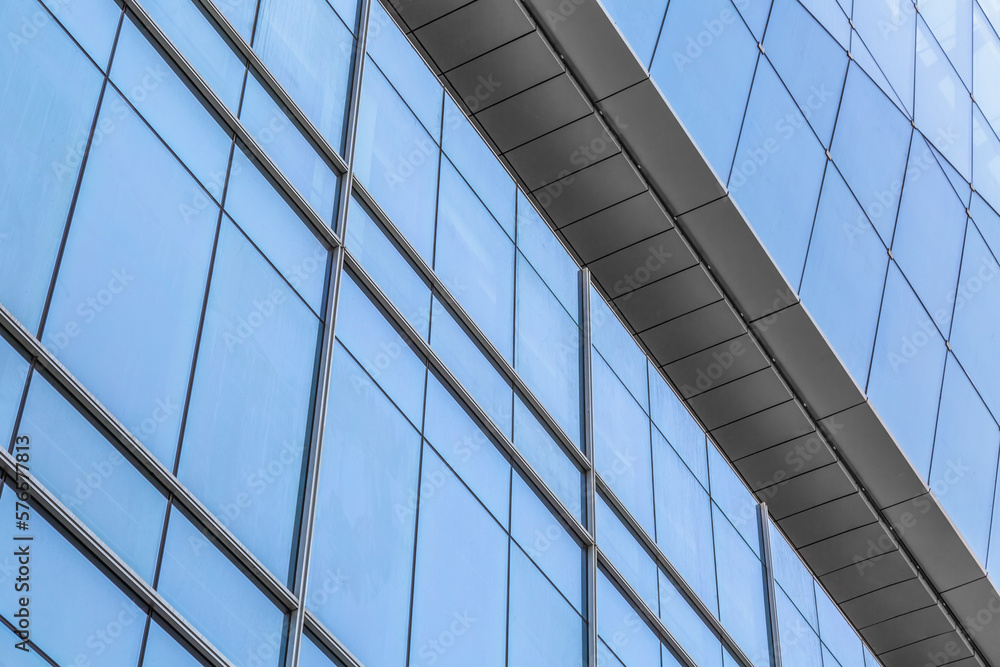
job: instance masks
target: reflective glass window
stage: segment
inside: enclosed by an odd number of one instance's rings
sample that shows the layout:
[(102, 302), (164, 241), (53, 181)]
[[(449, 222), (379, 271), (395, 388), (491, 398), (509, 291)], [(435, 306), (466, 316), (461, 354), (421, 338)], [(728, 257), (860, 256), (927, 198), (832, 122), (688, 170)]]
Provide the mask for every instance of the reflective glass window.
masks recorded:
[(174, 508), (170, 513), (157, 589), (168, 603), (187, 619), (228, 658), (239, 667), (278, 667), (282, 657), (284, 616), (259, 589), (182, 514)]
[(378, 69), (369, 63), (365, 69), (358, 122), (354, 166), (355, 175), (421, 256), (430, 263), (433, 257), (434, 233), (439, 157), (438, 146)]
[(659, 373), (650, 364), (649, 369), (650, 395), (650, 410), (653, 422), (670, 443), (705, 488), (708, 488), (708, 467), (705, 434), (684, 405)]
[(515, 395), (513, 443), (524, 456), (527, 461), (571, 512), (583, 522), (583, 505), (582, 500), (583, 478), (581, 472), (560, 445), (528, 407), (519, 395)]
[(994, 130), (989, 126), (978, 107), (973, 106), (973, 172), (977, 191), (995, 209), (1000, 209), (1000, 140)]
[(817, 602), (820, 630), (820, 637), (827, 649), (831, 651), (841, 667), (864, 667), (864, 659), (861, 641), (853, 629), (830, 598), (818, 591)]
[(520, 251), (559, 300), (575, 322), (580, 323), (580, 275), (579, 268), (540, 215), (524, 195), (519, 190), (517, 204), (517, 246)]
[(784, 538), (772, 522), (769, 529), (773, 575), (777, 583), (807, 621), (814, 629), (818, 629), (815, 598), (816, 590), (812, 576), (791, 546)]
[(648, 409), (647, 359), (624, 326), (593, 286), (590, 293), (591, 305), (591, 324), (593, 345), (639, 404), (644, 411)]
[[(862, 0), (854, 4), (853, 23), (867, 48), (908, 111), (913, 111), (914, 42), (916, 10), (911, 3), (894, 0), (874, 0), (866, 2)], [(855, 134), (852, 139), (860, 145), (865, 140)]]
[[(4, 66), (0, 71), (0, 90), (10, 91), (0, 109), (0, 184), (0, 292), (0, 302), (33, 333), (37, 329), (89, 135), (102, 82), (100, 73), (37, 2), (30, 0), (10, 0), (0, 5), (0, 29), (7, 37)], [(30, 22), (35, 17), (43, 24), (39, 28)]]
[(662, 21), (667, 5), (667, 0), (602, 0), (602, 4), (642, 64), (648, 66), (653, 56), (653, 51), (659, 36)]
[(597, 539), (601, 549), (619, 572), (631, 585), (652, 610), (658, 611), (657, 566), (651, 557), (623, 522), (602, 497), (598, 495), (596, 502)]
[(434, 488), (421, 498), (418, 520), (417, 548), (410, 634), (410, 666), (464, 667), (473, 663), (485, 667), (500, 667), (504, 665), (506, 639), (508, 550), (509, 538), (435, 453), (425, 446), (420, 485)]
[(974, 0), (919, 0), (917, 4), (923, 19), (957, 72), (968, 85), (972, 83), (972, 54), (968, 47), (972, 39), (972, 25)]
[[(42, 342), (169, 468), (173, 464), (218, 217), (218, 208), (207, 203), (207, 195), (117, 94), (107, 90), (98, 126), (105, 126), (101, 140), (92, 147), (66, 243)], [(182, 209), (198, 200), (207, 204), (193, 215), (184, 216)]]
[(598, 631), (601, 638), (625, 667), (646, 667), (658, 664), (660, 657), (660, 645), (657, 638), (637, 612), (602, 571), (598, 571), (597, 581), (598, 619)]
[(966, 88), (922, 19), (917, 21), (915, 109), (915, 119), (917, 126), (966, 179), (971, 179), (971, 140), (970, 129), (972, 100)]
[(709, 463), (711, 478), (711, 497), (734, 526), (739, 530), (744, 539), (759, 557), (761, 556), (760, 545), (760, 525), (758, 503), (717, 448), (709, 446)]
[[(415, 522), (418, 503), (420, 436), (345, 350), (338, 345), (334, 354), (326, 433), (322, 452), (308, 591), (307, 606), (365, 665), (397, 665), (405, 662)], [(442, 481), (440, 477), (425, 476), (425, 491), (429, 496)]]
[(28, 362), (18, 354), (5, 338), (0, 337), (0, 441), (5, 449), (9, 445), (9, 441), (17, 414), (20, 407), (20, 403), (28, 370)]
[(777, 617), (780, 641), (780, 650), (783, 664), (794, 665), (822, 665), (820, 640), (816, 633), (781, 588), (777, 587), (775, 592)]
[(201, 667), (202, 663), (193, 656), (155, 621), (151, 621), (149, 627), (142, 664), (146, 667)]
[(1000, 128), (1000, 91), (995, 83), (1000, 77), (1000, 38), (996, 31), (996, 26), (991, 26), (977, 3), (975, 3), (973, 36), (974, 42), (973, 70), (975, 77), (972, 91), (976, 99), (976, 102), (986, 118), (994, 128)]
[(304, 636), (302, 640), (300, 652), (299, 663), (299, 667), (342, 667), (340, 661), (332, 659), (323, 651), (318, 646), (310, 637)]
[(69, 2), (65, 0), (41, 0), (46, 6), (82, 46), (100, 67), (105, 68), (108, 62), (114, 37), (121, 13), (121, 8), (112, 0), (84, 0), (80, 2)]
[(212, 0), (236, 30), (249, 44), (252, 40), (252, 32), (257, 10), (258, 0)]
[(321, 328), (315, 316), (233, 224), (226, 221), (221, 231), (184, 434), (177, 476), (282, 580), (289, 575), (297, 531), (296, 519), (301, 485), (303, 453), (309, 437), (316, 360)]
[[(837, 0), (801, 0), (804, 6), (829, 33), (846, 48), (849, 46), (851, 33), (849, 24), (842, 8)], [(769, 21), (769, 26), (773, 24)]]
[(341, 151), (355, 39), (328, 3), (321, 0), (261, 0), (253, 46), (278, 81), (335, 150)]
[(700, 667), (722, 667), (722, 650), (720, 640), (698, 614), (669, 577), (660, 571), (659, 575), (660, 589), (660, 618), (686, 651)]

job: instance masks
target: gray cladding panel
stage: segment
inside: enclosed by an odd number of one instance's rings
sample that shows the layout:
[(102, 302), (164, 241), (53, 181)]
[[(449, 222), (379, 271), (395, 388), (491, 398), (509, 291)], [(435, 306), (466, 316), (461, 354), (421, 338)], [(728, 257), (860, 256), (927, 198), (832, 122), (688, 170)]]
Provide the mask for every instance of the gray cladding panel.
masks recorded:
[(589, 268), (596, 279), (610, 296), (614, 299), (668, 276), (697, 265), (698, 261), (679, 234), (674, 230), (669, 230), (606, 256), (590, 264)]
[(664, 371), (677, 388), (683, 399), (688, 399), (715, 387), (745, 376), (768, 367), (771, 363), (751, 336), (743, 335), (724, 342), (664, 367)]
[(620, 153), (620, 148), (617, 142), (605, 128), (597, 115), (593, 113), (542, 136), (507, 153), (505, 157), (529, 190), (534, 190), (579, 171), (599, 161)]
[(414, 31), (414, 35), (442, 72), (446, 72), (504, 44), (534, 31), (534, 24), (518, 2), (509, 0), (476, 0)]
[(753, 492), (832, 463), (837, 460), (835, 455), (818, 432), (810, 433), (735, 461), (735, 465)]
[(621, 311), (634, 331), (641, 332), (697, 309), (723, 299), (723, 295), (717, 289), (701, 265), (697, 265), (643, 286), (638, 289), (616, 299), (615, 304)]
[(504, 153), (592, 113), (592, 107), (570, 77), (563, 74), (537, 85), (477, 113), (475, 117), (499, 149)]
[(921, 578), (909, 580), (880, 589), (842, 604), (841, 609), (857, 629), (861, 629), (913, 611), (935, 605), (935, 599), (928, 585)]

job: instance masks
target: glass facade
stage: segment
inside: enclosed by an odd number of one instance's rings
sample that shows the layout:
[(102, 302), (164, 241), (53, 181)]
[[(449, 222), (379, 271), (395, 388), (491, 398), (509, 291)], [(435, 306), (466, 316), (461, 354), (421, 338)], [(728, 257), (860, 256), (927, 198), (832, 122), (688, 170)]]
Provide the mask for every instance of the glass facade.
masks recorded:
[[(8, 0), (0, 10), (3, 35), (0, 180), (0, 425), (10, 437), (1, 461), (0, 539), (32, 538), (30, 625), (15, 595), (16, 555), (0, 562), (0, 663), (52, 665), (427, 666), (869, 666), (877, 663), (665, 380), (378, 2), (235, 0)], [(878, 32), (882, 1), (855, 8), (853, 30), (842, 2), (654, 0), (605, 4), (682, 117), (830, 338), (933, 483), (950, 484), (963, 442), (982, 442), (969, 479), (942, 500), (985, 563), (994, 531), (976, 505), (991, 504), (1000, 434), (992, 415), (1000, 399), (987, 321), (1000, 307), (996, 289), (998, 105), (989, 83), (997, 73), (996, 7), (957, 3), (954, 12), (899, 13), (900, 35)], [(25, 510), (17, 483), (30, 470), (36, 488)], [(950, 225), (931, 259), (928, 230)], [(900, 41), (907, 24), (913, 37), (908, 66)], [(920, 422), (909, 419), (912, 400), (927, 407)]]

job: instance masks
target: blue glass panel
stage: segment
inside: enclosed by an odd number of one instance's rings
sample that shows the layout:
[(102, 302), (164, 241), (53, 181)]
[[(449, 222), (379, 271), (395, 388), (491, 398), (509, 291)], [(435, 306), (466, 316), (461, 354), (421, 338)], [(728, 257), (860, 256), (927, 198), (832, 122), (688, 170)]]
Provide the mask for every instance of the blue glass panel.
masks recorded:
[(158, 586), (158, 590), (168, 603), (187, 619), (227, 657), (240, 667), (275, 667), (281, 663), (284, 616), (254, 584), (225, 556), (180, 512), (174, 508), (170, 513)]
[(166, 506), (166, 500), (129, 461), (41, 376), (34, 374), (19, 427), (19, 435), (28, 436), (31, 442), (31, 471), (40, 482), (51, 491), (147, 582), (152, 583)]
[(437, 145), (377, 68), (368, 62), (365, 71), (358, 122), (354, 166), (355, 175), (371, 194), (393, 222), (425, 260), (431, 261), (433, 249), (439, 154)]
[(997, 315), (1000, 311), (1000, 267), (974, 225), (970, 225), (965, 248), (962, 272), (955, 301), (955, 314), (951, 345), (994, 415), (1000, 414), (1000, 357), (997, 353), (1000, 336), (997, 325)]
[(420, 436), (383, 393), (370, 384), (364, 371), (339, 345), (335, 350), (325, 438), (320, 471), (307, 606), (365, 665), (398, 665), (405, 662), (415, 521), (418, 503), (435, 492), (442, 478), (426, 477), (418, 499)]
[(596, 519), (598, 544), (618, 571), (655, 613), (658, 609), (657, 566), (650, 556), (601, 496), (596, 498)]
[(581, 388), (582, 372), (581, 363), (582, 333), (576, 324), (560, 306), (558, 301), (523, 257), (518, 254), (517, 277), (517, 308), (515, 368), (529, 387), (572, 440), (580, 445), (582, 441), (582, 401)]
[(201, 667), (202, 663), (195, 658), (156, 622), (151, 620), (142, 664), (146, 667)]
[(341, 151), (355, 38), (325, 0), (261, 0), (254, 42), (254, 47), (277, 80), (335, 150)]
[(509, 511), (510, 463), (435, 376), (430, 375), (428, 379), (425, 414), (424, 435), (448, 464), (463, 480), (503, 525), (507, 526)]
[(525, 404), (520, 396), (515, 394), (513, 443), (524, 456), (526, 460), (541, 477), (568, 509), (583, 522), (583, 509), (582, 498), (583, 480), (581, 472), (554, 438)]
[(576, 322), (580, 323), (580, 275), (578, 267), (540, 215), (519, 190), (517, 208), (517, 246)]
[(777, 586), (775, 595), (782, 664), (792, 665), (817, 666), (822, 664), (820, 640), (817, 635), (781, 588)]
[(440, 137), (442, 116), (443, 90), (441, 85), (381, 5), (377, 3), (371, 6), (367, 44), (368, 52), (381, 71), (392, 84), (423, 124), (425, 128), (437, 141)]
[(973, 107), (973, 172), (977, 191), (986, 199), (995, 210), (1000, 208), (1000, 140), (995, 132), (987, 123), (977, 105)]
[(803, 301), (860, 387), (867, 381), (888, 259), (886, 249), (836, 169), (831, 166), (827, 171), (800, 293)]
[(672, 564), (710, 610), (717, 613), (718, 608), (710, 499), (706, 492), (677, 455), (655, 431), (653, 441), (654, 476), (656, 496), (657, 542)]
[[(412, 350), (403, 338), (361, 290), (346, 272), (342, 277), (338, 309), (337, 337), (414, 425), (421, 426), (424, 401), (425, 364)], [(371, 390), (370, 381), (357, 384), (356, 390), (365, 392)]]
[[(121, 420), (127, 428), (170, 468), (173, 463), (204, 295), (212, 244), (218, 221), (218, 208), (208, 203), (207, 195), (117, 94), (108, 89), (98, 125), (105, 123), (109, 130), (90, 153), (53, 296), (43, 341), (84, 385)], [(182, 208), (199, 200), (207, 204), (196, 215), (184, 216)]]
[(306, 224), (249, 159), (241, 148), (234, 151), (225, 204), (226, 210), (251, 240), (320, 317), (324, 315), (324, 300), (329, 253)]
[(852, 32), (852, 48), (851, 52), (854, 61), (877, 85), (900, 111), (905, 114), (908, 118), (912, 116), (912, 111), (906, 111), (911, 107), (910, 102), (904, 105), (899, 96), (887, 79), (857, 32)]
[(314, 378), (320, 331), (318, 320), (233, 224), (226, 222), (222, 229), (215, 262), (177, 475), (280, 580), (288, 576), (297, 529), (296, 520), (301, 484), (303, 454), (310, 428)]
[[(232, 140), (182, 80), (129, 19), (123, 23), (116, 49), (116, 55), (110, 79), (201, 182), (217, 201), (221, 201), (222, 193)], [(191, 209), (196, 210), (204, 202), (196, 202)]]
[(994, 494), (1000, 438), (1000, 429), (953, 355), (949, 355), (946, 368), (929, 482), (935, 494), (981, 562), (985, 563), (990, 535), (990, 515), (982, 509), (989, 506)]
[(301, 645), (299, 661), (299, 667), (343, 667), (339, 661), (333, 659), (320, 649), (314, 641), (309, 636), (304, 636)]
[(515, 546), (511, 547), (510, 577), (510, 599), (508, 653), (508, 665), (544, 665), (548, 667), (581, 667), (586, 664), (584, 653), (585, 625), (581, 618), (521, 550)]
[(817, 601), (820, 631), (820, 637), (825, 645), (831, 652), (842, 667), (864, 667), (864, 658), (860, 639), (834, 603), (818, 588), (817, 593)]
[(757, 43), (729, 0), (676, 0), (670, 3), (651, 69), (651, 74), (723, 182), (728, 179), (758, 55)]
[(751, 30), (758, 42), (762, 41), (772, 6), (772, 0), (734, 0), (734, 4)]
[(358, 11), (358, 0), (327, 0), (337, 13), (341, 19), (352, 32), (356, 32), (357, 17)]
[[(778, 266), (793, 286), (798, 282), (805, 256), (826, 160), (824, 150), (794, 102), (766, 61), (762, 61), (758, 68), (730, 184), (733, 196)], [(834, 97), (826, 104), (837, 104)]]
[[(860, 1), (854, 9), (853, 22), (855, 27), (874, 59), (904, 104), (906, 111), (913, 112), (914, 40), (916, 10), (910, 2), (868, 2)], [(862, 138), (855, 135), (854, 140), (862, 143)]]
[(784, 593), (797, 608), (798, 613), (802, 614), (814, 630), (819, 628), (816, 609), (815, 594), (816, 590), (812, 576), (790, 545), (784, 538), (772, 522), (769, 528), (773, 577)]
[(8, 447), (21, 399), (28, 370), (28, 362), (15, 351), (5, 338), (0, 338), (0, 442), (4, 448)]
[(642, 64), (648, 66), (652, 58), (667, 5), (667, 0), (602, 0), (602, 4)]
[(584, 563), (583, 552), (579, 545), (518, 474), (513, 479), (511, 506), (511, 534), (514, 539), (557, 587), (578, 612), (584, 613), (583, 567)]
[[(99, 72), (50, 17), (34, 0), (9, 0), (0, 6), (0, 30), (8, 37), (4, 65), (0, 70), (0, 89), (16, 95), (17, 103), (0, 105), (0, 190), (0, 302), (32, 332), (37, 330), (94, 115), (102, 79)], [(40, 29), (31, 21), (36, 18), (43, 23)]]
[(433, 322), (430, 345), (492, 420), (508, 437), (512, 437), (513, 390), (507, 380), (502, 377), (485, 355), (453, 317), (435, 298), (432, 304)]
[(648, 667), (658, 665), (660, 658), (660, 645), (656, 637), (639, 615), (620, 593), (603, 572), (599, 571), (597, 576), (598, 628), (599, 634), (625, 667)]
[(952, 305), (960, 267), (965, 236), (967, 218), (965, 208), (956, 196), (946, 175), (941, 171), (930, 149), (918, 133), (914, 134), (895, 235), (892, 245), (894, 257), (928, 312), (932, 313), (939, 329), (947, 336), (950, 330)]
[(237, 31), (249, 44), (252, 40), (252, 32), (258, 4), (257, 0), (212, 0)]
[(715, 535), (716, 560), (720, 565), (718, 572), (720, 611), (720, 620), (753, 663), (758, 667), (771, 665), (767, 607), (763, 568), (760, 561), (717, 507), (713, 507), (713, 519)]
[(490, 340), (509, 362), (513, 357), (514, 268), (515, 254), (513, 244), (452, 165), (444, 159), (441, 169), (440, 195), (435, 252), (435, 271), (457, 300)]
[[(774, 66), (823, 144), (829, 146), (849, 61), (844, 51), (822, 28), (796, 0), (776, 0), (769, 22), (765, 50)], [(835, 0), (824, 0), (832, 4), (832, 10), (850, 33), (846, 20)]]
[[(843, 10), (836, 0), (801, 0), (805, 7), (846, 50), (850, 47), (851, 27)], [(810, 60), (813, 65), (820, 65), (818, 60)], [(805, 35), (800, 35), (800, 39), (805, 40)], [(773, 23), (773, 14), (769, 26)]]
[(1000, 216), (977, 194), (972, 197), (970, 209), (971, 214), (976, 226), (989, 246), (993, 251), (994, 256), (1000, 255)]
[(506, 606), (509, 538), (434, 452), (425, 446), (421, 477), (421, 486), (433, 485), (435, 490), (421, 499), (419, 511), (411, 628), (410, 666), (464, 667), (473, 663), (485, 667), (503, 667), (506, 639)]
[[(16, 620), (15, 613), (22, 608), (15, 587), (19, 558), (16, 551), (25, 543), (14, 542), (14, 537), (30, 534), (33, 539), (27, 546), (30, 562), (30, 590), (20, 593), (29, 593), (30, 639), (44, 650), (58, 665), (99, 665), (103, 667), (132, 667), (137, 664), (144, 627), (144, 615), (141, 609), (109, 580), (79, 551), (61, 535), (33, 508), (29, 511), (30, 532), (15, 531), (15, 504), (17, 497), (13, 488), (4, 486), (0, 503), (0, 515), (10, 518), (0, 523), (0, 539), (7, 546), (0, 571), (0, 585), (8, 593), (0, 597), (0, 613), (8, 620)], [(21, 656), (10, 665), (24, 665)]]
[(982, 9), (990, 22), (995, 26), (1000, 24), (1000, 0), (978, 0), (978, 4)]
[(822, 649), (823, 662), (822, 663), (823, 667), (842, 667), (838, 661), (833, 657), (833, 655), (825, 645), (824, 645)]
[(931, 146), (929, 147), (938, 166), (942, 169), (949, 180), (956, 195), (964, 206), (968, 206), (970, 202), (971, 192), (970, 184), (945, 158), (935, 147)]
[(923, 19), (955, 69), (970, 88), (972, 80), (972, 54), (968, 47), (972, 40), (973, 8), (974, 0), (920, 0), (917, 4)]
[(624, 667), (621, 662), (613, 652), (602, 639), (598, 639), (598, 664), (602, 667)]
[(462, 113), (449, 96), (445, 96), (442, 148), (509, 236), (514, 238), (515, 220), (515, 184), (491, 150), (475, 130), (466, 116)]
[(700, 667), (722, 667), (722, 650), (720, 641), (709, 627), (696, 612), (671, 579), (661, 572), (659, 576), (660, 586), (660, 616), (664, 623), (681, 645)]
[(245, 64), (205, 15), (189, 0), (145, 0), (143, 7), (231, 111), (237, 112), (245, 68)]
[(590, 291), (591, 307), (591, 323), (593, 344), (644, 411), (648, 409), (647, 358), (620, 321), (597, 291), (592, 286)]
[(615, 375), (599, 355), (593, 355), (595, 469), (649, 535), (654, 535), (650, 438), (650, 422)]
[(922, 20), (917, 21), (916, 85), (915, 98), (915, 121), (922, 132), (966, 179), (972, 178), (971, 152), (971, 99), (968, 91)]
[[(911, 126), (867, 76), (855, 67), (850, 67), (831, 152), (837, 165), (884, 242), (891, 239), (897, 211), (911, 133)], [(884, 3), (863, 3), (867, 5), (880, 5)]]
[(705, 488), (708, 488), (708, 467), (705, 434), (685, 406), (658, 372), (649, 365), (651, 415), (653, 421)]
[[(90, 55), (100, 67), (106, 68), (122, 9), (112, 0), (84, 0), (80, 3), (66, 0), (41, 0), (44, 4)], [(38, 26), (33, 20), (32, 25)]]
[(355, 198), (351, 199), (346, 236), (346, 246), (419, 334), (426, 340), (429, 334), (430, 316), (430, 289), (392, 243), (366, 210)]
[(977, 103), (987, 120), (996, 128), (1000, 128), (1000, 89), (994, 84), (1000, 77), (1000, 38), (995, 31), (995, 26), (990, 26), (977, 3), (974, 10), (973, 37), (974, 41), (973, 70), (975, 78), (972, 90)]
[(16, 646), (21, 642), (20, 637), (11, 632), (5, 624), (0, 624), (0, 664), (9, 665), (15, 665), (19, 667), (51, 667), (51, 663), (43, 658), (29, 645), (25, 645), (27, 652)]
[(337, 178), (332, 169), (318, 153), (284, 111), (269, 95), (255, 77), (248, 76), (240, 117), (252, 135), (294, 186), (327, 224), (332, 224), (337, 196)]
[(760, 547), (761, 539), (758, 500), (749, 491), (717, 448), (713, 446), (709, 448), (709, 465), (711, 477), (711, 497), (731, 522), (739, 531), (745, 540), (760, 559), (761, 555)]

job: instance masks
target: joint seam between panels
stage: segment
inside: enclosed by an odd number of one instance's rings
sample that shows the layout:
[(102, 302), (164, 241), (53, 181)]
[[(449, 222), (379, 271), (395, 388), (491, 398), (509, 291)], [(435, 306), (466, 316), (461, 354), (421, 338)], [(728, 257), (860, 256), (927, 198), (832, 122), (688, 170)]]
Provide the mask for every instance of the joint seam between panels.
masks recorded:
[(168, 469), (101, 403), (67, 370), (57, 358), (35, 338), (0, 303), (0, 327), (37, 362), (35, 368), (41, 368), (103, 428), (126, 453), (181, 505), (237, 563), (247, 570), (268, 593), (288, 610), (296, 609), (298, 600), (202, 503), (191, 491), (172, 475)]

